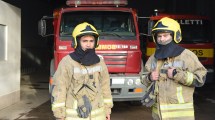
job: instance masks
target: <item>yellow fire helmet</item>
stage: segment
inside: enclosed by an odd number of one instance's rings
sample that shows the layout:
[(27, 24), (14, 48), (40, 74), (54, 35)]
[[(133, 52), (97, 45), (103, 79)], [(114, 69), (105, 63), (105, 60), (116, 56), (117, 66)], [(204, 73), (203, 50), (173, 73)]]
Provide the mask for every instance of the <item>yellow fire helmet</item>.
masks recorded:
[(152, 34), (153, 40), (155, 43), (155, 38), (157, 33), (160, 32), (172, 32), (173, 34), (173, 41), (174, 39), (175, 43), (179, 43), (182, 39), (181, 29), (179, 23), (173, 19), (167, 17), (163, 17), (165, 18), (160, 19), (154, 26), (152, 30)]
[(81, 39), (78, 37), (81, 37), (85, 35), (91, 35), (95, 37), (95, 43), (96, 41), (95, 46), (95, 48), (98, 47), (99, 43), (99, 35), (97, 31), (94, 26), (86, 22), (84, 22), (82, 23), (77, 25), (74, 29), (72, 35), (73, 39), (72, 43), (72, 47), (75, 48), (77, 47), (77, 42), (78, 38)]

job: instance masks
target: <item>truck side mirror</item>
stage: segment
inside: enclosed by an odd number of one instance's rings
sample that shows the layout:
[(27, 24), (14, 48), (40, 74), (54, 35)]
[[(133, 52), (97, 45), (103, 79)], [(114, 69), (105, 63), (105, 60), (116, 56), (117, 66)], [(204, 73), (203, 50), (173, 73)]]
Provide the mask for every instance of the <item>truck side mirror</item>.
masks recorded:
[(42, 20), (39, 20), (38, 25), (38, 34), (42, 36), (45, 36), (46, 34), (46, 21), (44, 19), (40, 19)]
[(53, 17), (43, 16), (38, 22), (38, 34), (42, 36), (43, 37), (52, 36), (53, 34), (53, 30), (52, 32), (53, 29), (51, 24), (53, 19), (55, 18)]
[(140, 30), (140, 35), (143, 36), (148, 36), (147, 31), (147, 29), (148, 25), (147, 27), (148, 19), (149, 21), (150, 17), (143, 17), (137, 16), (137, 18), (139, 26), (138, 26)]
[(151, 36), (151, 32), (154, 25), (154, 21), (150, 20), (148, 22), (148, 35)]

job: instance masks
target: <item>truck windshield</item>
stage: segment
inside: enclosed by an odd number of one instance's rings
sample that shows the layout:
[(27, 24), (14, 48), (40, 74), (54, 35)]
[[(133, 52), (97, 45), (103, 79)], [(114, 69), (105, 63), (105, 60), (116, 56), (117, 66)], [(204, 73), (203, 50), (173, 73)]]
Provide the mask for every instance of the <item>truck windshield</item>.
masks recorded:
[(182, 33), (182, 39), (181, 43), (207, 43), (212, 41), (212, 30), (211, 26), (212, 26), (209, 20), (178, 20), (179, 24), (180, 22)]
[(136, 35), (135, 28), (133, 18), (131, 13), (127, 12), (105, 11), (79, 11), (77, 12), (67, 12), (62, 14), (62, 16), (60, 28), (60, 39), (63, 40), (71, 40), (72, 31), (76, 25), (83, 22), (87, 22), (95, 26), (97, 30), (100, 35), (100, 40), (104, 40), (102, 39), (109, 40), (116, 40), (114, 39), (121, 40), (135, 40), (136, 38), (135, 33)]
[[(180, 43), (188, 44), (193, 43), (208, 43), (212, 42), (212, 30), (211, 26), (212, 26), (210, 21), (208, 20), (204, 20), (198, 19), (200, 20), (195, 19), (191, 20), (186, 19), (186, 20), (184, 19), (182, 20), (177, 20), (179, 23), (181, 28), (182, 34), (182, 41)], [(155, 24), (158, 21), (154, 21)]]

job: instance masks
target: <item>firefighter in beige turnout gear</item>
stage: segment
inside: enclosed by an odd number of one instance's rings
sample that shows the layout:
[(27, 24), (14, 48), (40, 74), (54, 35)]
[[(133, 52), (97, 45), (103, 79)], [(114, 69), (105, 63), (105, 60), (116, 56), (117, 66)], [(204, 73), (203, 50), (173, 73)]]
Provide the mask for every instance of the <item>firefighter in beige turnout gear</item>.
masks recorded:
[(155, 24), (152, 30), (152, 36), (156, 45), (156, 50), (154, 54), (150, 56), (150, 57), (146, 63), (145, 66), (148, 72), (143, 81), (144, 84), (150, 87), (154, 85), (153, 89), (148, 89), (148, 96), (143, 97), (142, 103), (147, 106), (152, 106), (152, 116), (154, 120), (191, 120), (195, 119), (194, 114), (193, 94), (196, 87), (200, 87), (204, 85), (206, 78), (206, 74), (207, 72), (205, 68), (200, 62), (197, 57), (193, 52), (178, 45), (175, 43), (179, 43), (182, 39), (181, 31), (180, 26), (177, 21), (167, 17), (164, 17)]
[(95, 52), (95, 49), (98, 45), (99, 40), (98, 38), (99, 36), (95, 28), (90, 24), (85, 22), (76, 26), (72, 34), (73, 37), (72, 46), (75, 50), (75, 51), (66, 56), (61, 60), (53, 78), (53, 88), (52, 95), (53, 99), (52, 108), (53, 113), (56, 119), (67, 120), (110, 120), (111, 109), (113, 106), (113, 104), (110, 87), (110, 80), (108, 70), (102, 57), (98, 57)]

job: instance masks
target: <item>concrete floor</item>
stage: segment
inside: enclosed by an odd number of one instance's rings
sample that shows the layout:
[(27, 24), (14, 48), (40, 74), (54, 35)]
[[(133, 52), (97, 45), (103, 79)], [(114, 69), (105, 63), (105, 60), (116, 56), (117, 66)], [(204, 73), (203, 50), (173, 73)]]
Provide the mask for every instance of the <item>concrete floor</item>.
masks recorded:
[[(40, 71), (42, 72), (36, 72), (32, 74), (28, 75), (23, 75), (22, 77), (21, 88), (21, 101), (0, 111), (0, 120), (54, 120), (50, 107), (50, 101), (48, 91), (48, 72), (44, 71)], [(195, 93), (194, 95), (196, 120), (215, 120), (215, 84), (208, 84), (201, 88), (197, 88)], [(115, 102), (114, 104), (114, 108), (112, 109), (111, 120), (152, 120), (151, 115), (151, 110), (148, 108), (144, 107), (140, 105), (131, 105), (130, 103), (126, 102)]]

